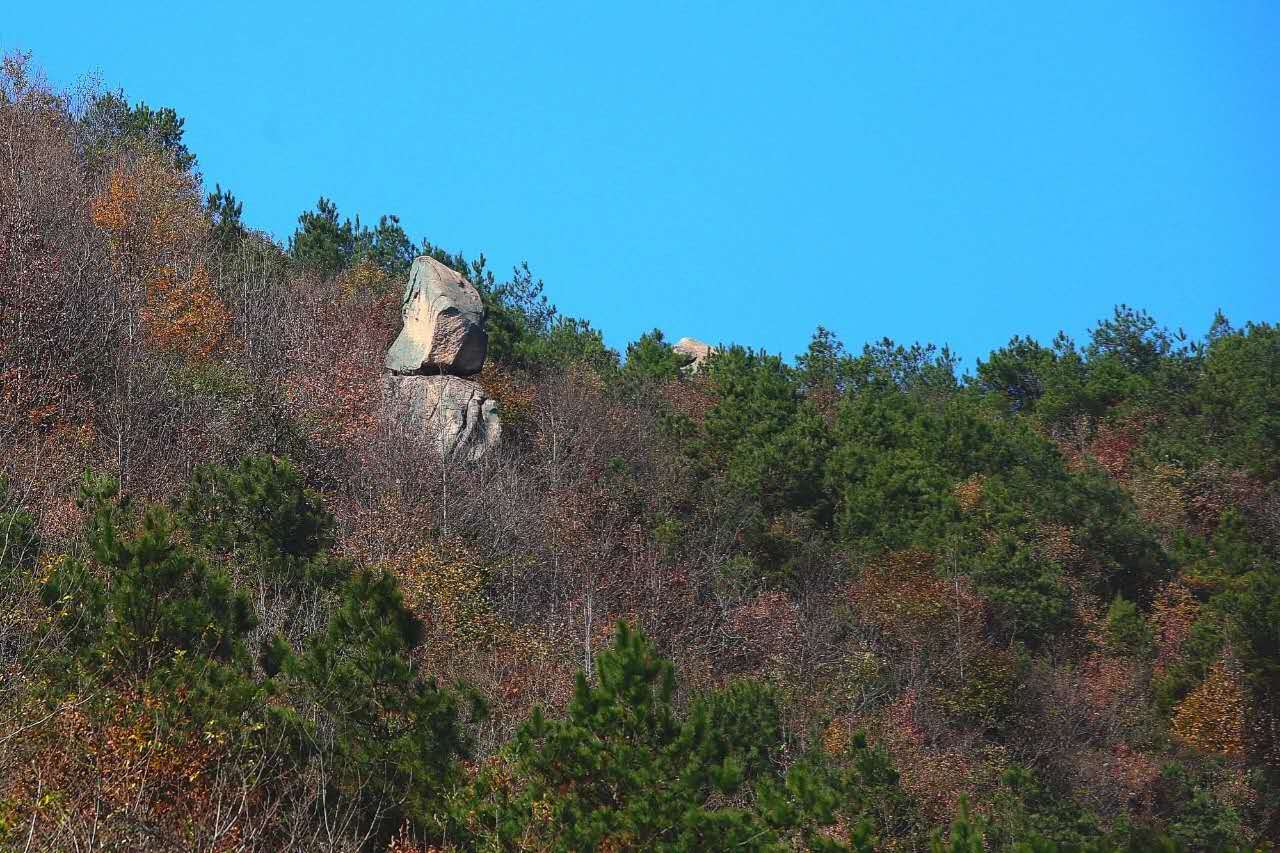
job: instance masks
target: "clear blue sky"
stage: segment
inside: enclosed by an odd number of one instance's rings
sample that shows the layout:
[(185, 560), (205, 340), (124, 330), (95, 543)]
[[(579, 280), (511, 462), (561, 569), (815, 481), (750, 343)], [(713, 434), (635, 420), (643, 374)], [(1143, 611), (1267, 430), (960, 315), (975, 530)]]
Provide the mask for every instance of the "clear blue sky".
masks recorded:
[(854, 347), (880, 336), (948, 342), (970, 361), (1019, 332), (1047, 339), (1061, 328), (1078, 337), (1118, 301), (1145, 307), (1169, 324), (1202, 334), (1219, 305), (1235, 320), (1280, 320), (1280, 2), (868, 3), (389, 3), (311, 2), (143, 3), (64, 0), (58, 4), (11, 3), (0, 16), (0, 49), (28, 48), (59, 85), (92, 71), (136, 100), (178, 109), (208, 185), (219, 182), (243, 199), (247, 221), (283, 239), (322, 193), (367, 221), (396, 212), (412, 237), (472, 253), (483, 250), (501, 270), (526, 258), (564, 311), (590, 319), (619, 347), (648, 328), (796, 354), (821, 322)]

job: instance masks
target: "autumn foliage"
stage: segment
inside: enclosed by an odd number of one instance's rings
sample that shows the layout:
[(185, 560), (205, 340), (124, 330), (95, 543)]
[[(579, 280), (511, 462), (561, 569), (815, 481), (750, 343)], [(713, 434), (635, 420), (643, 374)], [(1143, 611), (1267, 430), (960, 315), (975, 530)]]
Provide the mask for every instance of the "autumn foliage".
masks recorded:
[[(393, 215), (367, 226), (323, 197), (284, 245), (248, 226), (231, 191), (205, 185), (176, 115), (102, 91), (55, 93), (21, 56), (7, 59), (0, 77), (0, 847), (26, 849), (298, 850), (1267, 849), (1280, 843), (1280, 478), (1280, 331), (1266, 323), (1234, 327), (1220, 316), (1202, 339), (1182, 340), (1140, 310), (1119, 306), (1081, 341), (1016, 338), (978, 361), (971, 376), (948, 348), (881, 340), (850, 350), (824, 327), (795, 361), (730, 343), (690, 374), (657, 330), (618, 353), (588, 322), (559, 315), (526, 263), (505, 274), (410, 236)], [(478, 381), (501, 406), (503, 443), (478, 462), (441, 458), (389, 426), (381, 410), (382, 356), (397, 330), (403, 276), (420, 253), (467, 274), (484, 299), (491, 349)]]

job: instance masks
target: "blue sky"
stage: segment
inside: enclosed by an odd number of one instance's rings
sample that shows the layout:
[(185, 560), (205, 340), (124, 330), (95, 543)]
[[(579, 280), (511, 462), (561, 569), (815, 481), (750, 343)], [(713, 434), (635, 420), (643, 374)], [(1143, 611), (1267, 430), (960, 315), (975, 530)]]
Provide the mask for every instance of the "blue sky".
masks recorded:
[(618, 348), (655, 325), (670, 335), (743, 342), (793, 356), (821, 323), (854, 347), (882, 336), (949, 343), (970, 362), (1019, 332), (1047, 339), (1061, 328), (1078, 337), (1118, 301), (1146, 308), (1167, 324), (1201, 334), (1219, 306), (1235, 321), (1280, 318), (1280, 3), (1250, 3), (781, 3), (383, 3), (145, 3), (12, 4), (0, 18), (0, 49), (28, 49), (58, 85), (93, 72), (134, 99), (178, 109), (208, 185), (219, 182), (242, 198), (248, 222), (283, 239), (322, 193), (367, 222), (397, 212), (411, 236), (470, 253), (484, 251), (500, 270), (526, 258), (563, 311), (592, 320)]

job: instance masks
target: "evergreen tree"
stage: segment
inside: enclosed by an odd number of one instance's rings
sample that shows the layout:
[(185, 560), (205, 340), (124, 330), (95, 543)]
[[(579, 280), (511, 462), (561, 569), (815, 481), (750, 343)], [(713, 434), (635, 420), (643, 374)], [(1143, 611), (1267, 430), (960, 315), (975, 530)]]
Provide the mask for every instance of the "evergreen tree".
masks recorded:
[(223, 252), (230, 251), (247, 235), (242, 220), (243, 206), (231, 192), (223, 190), (218, 183), (214, 192), (209, 194), (206, 201), (206, 207), (212, 226), (211, 236), (215, 245)]
[(110, 156), (128, 150), (159, 153), (171, 158), (175, 166), (182, 171), (194, 169), (196, 158), (183, 141), (185, 120), (171, 108), (152, 109), (143, 102), (130, 107), (122, 91), (101, 93), (92, 100), (77, 121), (91, 161), (99, 166)]
[(623, 370), (623, 377), (630, 382), (640, 384), (678, 377), (682, 368), (691, 362), (691, 358), (674, 351), (666, 340), (662, 331), (658, 329), (654, 329), (628, 345)]
[[(657, 657), (645, 637), (620, 623), (613, 648), (597, 657), (596, 685), (580, 672), (567, 716), (561, 720), (546, 719), (538, 710), (513, 742), (513, 760), (525, 786), (497, 807), (492, 818), (497, 837), (505, 847), (529, 843), (557, 850), (595, 850), (610, 846), (658, 851), (778, 849), (777, 835), (756, 816), (716, 799), (740, 789), (748, 764), (757, 771), (772, 747), (767, 739), (778, 730), (768, 719), (768, 707), (747, 708), (742, 694), (696, 705), (683, 723), (677, 717), (673, 706), (674, 676), (670, 662)], [(736, 742), (735, 733), (748, 734), (742, 714), (758, 720), (765, 713), (764, 731), (750, 731), (748, 743)]]
[(289, 241), (289, 254), (296, 265), (323, 275), (333, 275), (345, 269), (351, 262), (355, 253), (355, 228), (349, 219), (340, 222), (336, 205), (327, 198), (320, 197), (315, 210), (302, 213), (298, 218), (299, 226)]
[[(320, 719), (313, 735), (327, 768), (334, 795), (359, 811), (364, 824), (378, 827), (373, 838), (385, 842), (406, 819), (421, 836), (434, 839), (443, 831), (444, 797), (460, 780), (459, 760), (468, 756), (472, 745), (461, 723), (459, 694), (439, 688), (434, 680), (421, 678), (414, 670), (412, 651), (421, 641), (422, 625), (405, 606), (396, 581), (388, 574), (361, 570), (348, 581), (326, 631), (295, 659), (278, 641), (270, 651), (272, 666), (284, 669), (292, 698), (303, 706), (305, 716)], [(471, 696), (471, 720), (480, 719), (484, 705)]]

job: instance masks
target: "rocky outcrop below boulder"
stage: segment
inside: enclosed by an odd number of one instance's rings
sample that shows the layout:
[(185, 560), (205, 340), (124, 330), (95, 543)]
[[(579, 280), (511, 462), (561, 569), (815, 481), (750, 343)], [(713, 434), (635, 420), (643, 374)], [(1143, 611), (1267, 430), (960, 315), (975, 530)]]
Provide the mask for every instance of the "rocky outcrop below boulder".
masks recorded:
[(383, 380), (383, 397), (388, 416), (399, 425), (405, 436), (431, 447), (444, 459), (458, 461), (476, 461), (498, 446), (501, 438), (502, 425), (497, 413), (497, 402), (487, 397), (483, 388), (476, 382), (458, 377), (445, 375), (386, 376)]
[(716, 352), (714, 348), (705, 342), (685, 336), (672, 346), (672, 350), (691, 359), (690, 363), (683, 368), (687, 373), (698, 373), (708, 358)]
[(420, 256), (413, 262), (402, 303), (403, 329), (386, 354), (386, 369), (397, 375), (434, 374), (471, 375), (482, 370), (487, 347), (487, 335), (484, 328), (484, 309), (480, 294), (462, 275), (428, 256)]

